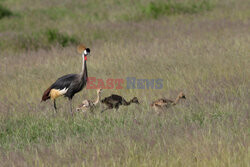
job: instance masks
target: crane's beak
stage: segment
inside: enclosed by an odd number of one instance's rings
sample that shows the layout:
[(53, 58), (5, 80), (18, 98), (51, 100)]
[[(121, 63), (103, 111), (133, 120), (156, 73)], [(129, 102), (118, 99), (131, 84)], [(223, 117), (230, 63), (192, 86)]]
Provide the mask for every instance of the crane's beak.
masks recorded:
[(89, 56), (91, 56), (89, 52), (85, 54), (84, 55), (88, 57)]

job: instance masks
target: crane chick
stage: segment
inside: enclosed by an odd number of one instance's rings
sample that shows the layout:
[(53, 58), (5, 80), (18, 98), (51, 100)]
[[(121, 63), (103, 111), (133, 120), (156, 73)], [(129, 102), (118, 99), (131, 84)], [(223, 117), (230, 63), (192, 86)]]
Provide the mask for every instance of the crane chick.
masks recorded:
[(121, 96), (114, 94), (112, 94), (112, 95), (101, 100), (101, 103), (105, 104), (107, 107), (103, 110), (101, 111), (104, 112), (106, 110), (116, 108), (114, 109), (118, 110), (120, 106), (121, 105), (127, 106), (131, 104), (131, 103), (140, 104), (137, 97), (135, 97), (129, 101), (127, 101)]
[(159, 109), (165, 109), (175, 105), (178, 103), (180, 99), (186, 99), (186, 97), (183, 92), (180, 92), (175, 100), (171, 100), (166, 98), (162, 98), (152, 102), (150, 106), (154, 108), (156, 112)]
[(87, 99), (82, 101), (82, 102), (78, 107), (77, 109), (76, 107), (76, 111), (80, 111), (85, 112), (89, 109), (91, 110), (89, 111), (93, 111), (93, 110), (99, 102), (100, 101), (100, 97), (101, 95), (102, 89), (97, 89), (97, 96), (95, 101), (87, 100)]

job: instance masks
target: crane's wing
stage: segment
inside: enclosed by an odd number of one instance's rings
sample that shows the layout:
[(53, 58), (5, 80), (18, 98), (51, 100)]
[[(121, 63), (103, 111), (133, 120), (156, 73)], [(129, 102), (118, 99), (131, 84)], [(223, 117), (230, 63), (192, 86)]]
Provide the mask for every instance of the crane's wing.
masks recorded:
[(72, 81), (76, 80), (78, 76), (78, 74), (67, 74), (69, 75), (65, 75), (57, 79), (55, 83), (54, 83), (47, 89), (46, 90), (43, 95), (42, 97), (42, 101), (45, 101), (51, 97), (49, 95), (51, 90), (54, 89), (60, 90), (65, 92), (66, 94), (67, 88), (71, 85)]
[(51, 89), (59, 89), (61, 90), (65, 88), (68, 88), (72, 82), (73, 81), (77, 79), (78, 75), (76, 74), (69, 74), (64, 76), (63, 76), (57, 79), (56, 82), (51, 85)]

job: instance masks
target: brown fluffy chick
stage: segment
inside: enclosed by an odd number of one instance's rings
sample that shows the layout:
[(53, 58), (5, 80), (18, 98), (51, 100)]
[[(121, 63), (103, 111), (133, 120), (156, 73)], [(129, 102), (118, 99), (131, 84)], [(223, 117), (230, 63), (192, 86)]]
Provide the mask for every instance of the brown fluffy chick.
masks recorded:
[(106, 110), (115, 108), (117, 111), (121, 105), (127, 106), (131, 104), (131, 103), (140, 104), (137, 97), (135, 97), (129, 101), (126, 101), (122, 96), (114, 94), (112, 94), (112, 95), (101, 100), (101, 103), (107, 106), (106, 107), (106, 108), (100, 112), (104, 112)]
[(168, 99), (166, 98), (162, 98), (152, 102), (150, 106), (154, 108), (156, 110), (161, 109), (165, 109), (175, 105), (179, 102), (180, 99), (186, 99), (186, 98), (183, 92), (180, 92), (175, 100)]

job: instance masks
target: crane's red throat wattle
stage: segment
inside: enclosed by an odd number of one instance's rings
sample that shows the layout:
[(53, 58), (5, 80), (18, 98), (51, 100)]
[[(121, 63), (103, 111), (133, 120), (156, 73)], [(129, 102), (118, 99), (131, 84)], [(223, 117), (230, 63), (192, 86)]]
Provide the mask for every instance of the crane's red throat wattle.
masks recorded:
[(87, 56), (84, 56), (84, 60), (87, 61)]

